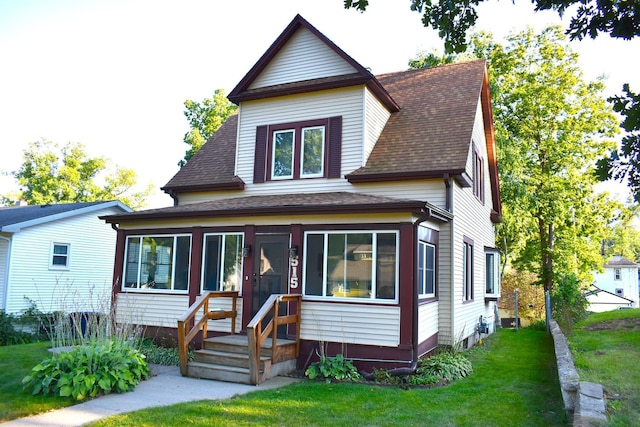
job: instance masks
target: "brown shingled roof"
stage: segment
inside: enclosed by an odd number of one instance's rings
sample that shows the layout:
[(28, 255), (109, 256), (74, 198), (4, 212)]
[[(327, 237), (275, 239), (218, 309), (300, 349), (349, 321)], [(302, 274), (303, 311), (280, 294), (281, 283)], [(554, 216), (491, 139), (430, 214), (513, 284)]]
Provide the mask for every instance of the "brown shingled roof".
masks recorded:
[(379, 81), (400, 106), (401, 110), (392, 114), (381, 134), (365, 166), (346, 176), (352, 182), (372, 180), (384, 176), (397, 179), (441, 176), (445, 173), (456, 175), (464, 173), (485, 73), (485, 60), (478, 60), (425, 69), (404, 71), (377, 76)]
[(372, 213), (395, 212), (415, 212), (421, 214), (427, 214), (440, 221), (446, 221), (452, 218), (450, 213), (426, 202), (412, 199), (391, 198), (358, 193), (342, 192), (330, 192), (326, 193), (311, 193), (256, 196), (249, 196), (202, 202), (134, 212), (124, 215), (114, 215), (99, 217), (109, 223), (118, 223), (123, 220), (160, 219), (173, 218), (189, 218), (210, 216), (223, 217), (246, 215), (303, 214), (336, 213)]
[(236, 136), (238, 120), (238, 115), (234, 114), (228, 118), (220, 128), (187, 163), (162, 189), (168, 193), (176, 190), (185, 191), (199, 191), (215, 190), (244, 189), (244, 182), (235, 173)]

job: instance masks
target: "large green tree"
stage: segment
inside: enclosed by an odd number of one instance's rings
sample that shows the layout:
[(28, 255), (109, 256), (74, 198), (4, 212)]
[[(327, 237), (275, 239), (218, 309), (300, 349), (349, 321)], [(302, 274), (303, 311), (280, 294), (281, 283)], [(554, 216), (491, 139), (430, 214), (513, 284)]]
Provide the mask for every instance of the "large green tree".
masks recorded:
[[(30, 143), (23, 153), (23, 162), (19, 170), (13, 174), (20, 187), (19, 198), (31, 204), (63, 203), (108, 200), (119, 200), (134, 209), (144, 207), (146, 199), (154, 188), (150, 185), (143, 191), (134, 191), (137, 180), (134, 170), (117, 168), (114, 172), (107, 174), (108, 160), (102, 157), (89, 157), (81, 143), (68, 143), (62, 147), (50, 141), (41, 140)], [(96, 182), (100, 179), (104, 181), (101, 185)]]
[(201, 102), (190, 100), (184, 101), (185, 109), (184, 114), (188, 121), (191, 129), (184, 135), (184, 142), (190, 147), (185, 153), (184, 158), (177, 164), (182, 168), (188, 161), (236, 110), (237, 106), (230, 102), (226, 97), (223, 89), (216, 89), (212, 98), (206, 98)]
[(472, 35), (470, 50), (475, 57), (487, 58), (489, 70), (498, 154), (504, 218), (498, 229), (498, 244), (506, 256), (504, 260), (519, 269), (535, 272), (548, 291), (566, 274), (573, 274), (585, 281), (589, 280), (590, 272), (601, 265), (601, 243), (607, 235), (615, 204), (604, 195), (595, 193), (595, 162), (613, 146), (612, 138), (616, 125), (615, 116), (602, 95), (603, 81), (585, 82), (577, 62), (577, 56), (569, 47), (559, 27), (551, 27), (536, 35), (531, 29), (509, 36), (504, 45), (494, 41), (490, 34), (483, 33)]
[(612, 137), (618, 124), (602, 93), (605, 86), (601, 80), (586, 82), (578, 65), (577, 56), (569, 47), (560, 27), (550, 27), (536, 35), (531, 29), (509, 36), (505, 45), (494, 42), (489, 34), (481, 34), (471, 40), (476, 56), (488, 58), (489, 63), (503, 197), (506, 221), (499, 229), (500, 242), (514, 265), (536, 273), (549, 291), (563, 274), (573, 273), (584, 280), (601, 264), (600, 247), (614, 208), (605, 195), (595, 194), (595, 162), (613, 147)]
[[(640, 3), (634, 0), (531, 0), (535, 5), (535, 10), (556, 10), (561, 17), (569, 9), (575, 12), (567, 31), (571, 39), (582, 39), (587, 35), (594, 38), (600, 33), (608, 33), (611, 37), (629, 39), (640, 35)], [(467, 38), (467, 31), (474, 26), (478, 17), (476, 7), (485, 0), (410, 0), (410, 9), (422, 14), (423, 25), (438, 30), (440, 37), (444, 40), (446, 52), (462, 52), (466, 50)], [(369, 4), (369, 0), (344, 0), (345, 8), (354, 8), (364, 12)]]

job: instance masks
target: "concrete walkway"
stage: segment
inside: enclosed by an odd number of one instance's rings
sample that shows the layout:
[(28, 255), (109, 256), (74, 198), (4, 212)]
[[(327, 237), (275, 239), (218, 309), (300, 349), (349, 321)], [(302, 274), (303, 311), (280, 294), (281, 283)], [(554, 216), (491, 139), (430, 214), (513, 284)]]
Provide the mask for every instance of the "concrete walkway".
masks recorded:
[(182, 377), (177, 367), (171, 367), (156, 365), (151, 365), (151, 370), (155, 376), (138, 384), (134, 391), (120, 394), (110, 394), (76, 405), (25, 418), (18, 419), (2, 423), (3, 427), (15, 426), (26, 427), (38, 426), (57, 427), (80, 426), (108, 416), (158, 406), (162, 406), (191, 401), (207, 399), (223, 399), (253, 391), (277, 388), (300, 380), (284, 377), (275, 377), (257, 386)]

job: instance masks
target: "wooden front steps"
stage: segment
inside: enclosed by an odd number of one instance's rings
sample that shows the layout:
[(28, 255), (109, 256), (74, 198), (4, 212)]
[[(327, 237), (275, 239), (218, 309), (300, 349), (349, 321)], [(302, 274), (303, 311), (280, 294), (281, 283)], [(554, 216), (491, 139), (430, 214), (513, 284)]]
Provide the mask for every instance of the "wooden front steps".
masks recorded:
[[(250, 373), (249, 350), (248, 336), (243, 335), (229, 335), (225, 336), (214, 337), (203, 340), (203, 349), (195, 351), (195, 356), (193, 361), (187, 363), (187, 376), (192, 377), (247, 384), (252, 384)], [(278, 362), (272, 364), (272, 340), (267, 340), (262, 344), (259, 358), (258, 383), (275, 376), (292, 372), (296, 367), (296, 359), (294, 358)], [(295, 340), (278, 339), (278, 346), (295, 348), (296, 344)]]

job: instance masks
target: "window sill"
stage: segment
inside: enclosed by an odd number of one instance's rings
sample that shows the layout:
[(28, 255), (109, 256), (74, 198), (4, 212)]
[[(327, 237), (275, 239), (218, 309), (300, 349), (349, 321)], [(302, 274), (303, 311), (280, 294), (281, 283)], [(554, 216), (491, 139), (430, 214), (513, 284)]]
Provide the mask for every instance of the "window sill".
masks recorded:
[(489, 302), (493, 301), (497, 302), (499, 300), (500, 296), (498, 295), (488, 295), (484, 297), (485, 302)]
[(420, 297), (419, 295), (418, 300), (418, 304), (420, 305), (434, 303), (434, 302), (438, 302), (438, 298), (436, 296), (430, 297)]

